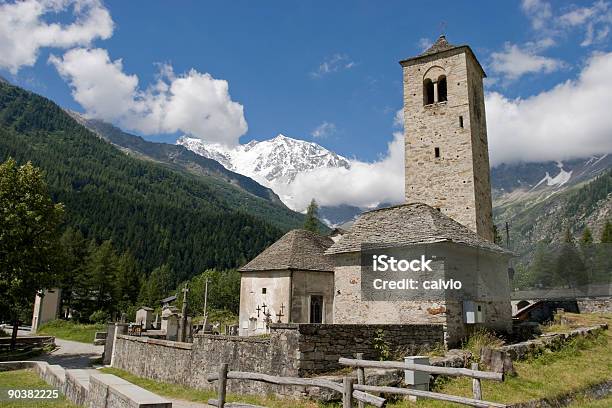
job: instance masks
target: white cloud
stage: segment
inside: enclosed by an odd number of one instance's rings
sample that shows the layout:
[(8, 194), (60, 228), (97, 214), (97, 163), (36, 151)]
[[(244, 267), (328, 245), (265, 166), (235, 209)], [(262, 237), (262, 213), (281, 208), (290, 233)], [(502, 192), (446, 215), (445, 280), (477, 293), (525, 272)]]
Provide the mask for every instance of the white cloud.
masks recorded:
[(350, 59), (348, 55), (344, 54), (335, 54), (324, 61), (320, 64), (316, 70), (310, 73), (311, 77), (315, 78), (319, 78), (331, 73), (337, 72), (343, 70), (347, 70), (352, 68), (357, 64)]
[(506, 43), (503, 51), (492, 53), (490, 67), (494, 73), (503, 75), (508, 80), (514, 80), (528, 73), (549, 73), (557, 70), (563, 67), (564, 63), (560, 60), (537, 55), (535, 51), (535, 45), (527, 48), (522, 48), (515, 44)]
[(536, 30), (544, 30), (550, 25), (550, 21), (553, 16), (552, 8), (549, 2), (540, 0), (523, 0), (522, 5), (521, 4), (523, 10), (529, 17), (531, 21), (532, 27)]
[(542, 0), (523, 0), (522, 5), (523, 10), (530, 20), (533, 28), (538, 35), (548, 37), (558, 37), (567, 34), (570, 30), (579, 29), (584, 30), (584, 38), (580, 44), (582, 46), (590, 46), (594, 44), (601, 43), (605, 41), (609, 33), (612, 22), (612, 9), (609, 2), (602, 0), (597, 0), (587, 7), (579, 7), (575, 5), (570, 5), (562, 12), (558, 12), (554, 10), (550, 2)]
[(159, 77), (156, 83), (145, 89), (138, 88), (138, 76), (124, 73), (121, 59), (111, 60), (106, 50), (77, 48), (66, 52), (63, 57), (51, 56), (49, 60), (70, 85), (74, 99), (85, 109), (88, 116), (113, 122), (126, 129), (151, 134), (183, 132), (190, 136), (231, 146), (237, 144), (239, 137), (247, 132), (247, 125), (243, 112), (243, 106), (231, 100), (227, 81), (213, 78), (209, 73), (201, 73), (193, 69), (182, 75), (175, 75), (170, 65), (161, 65)]
[(422, 50), (420, 51), (424, 51), (431, 47), (433, 45), (433, 41), (431, 39), (427, 38), (420, 38), (417, 43), (417, 46)]
[[(497, 92), (486, 94), (486, 107), (491, 165), (523, 161), (527, 162), (570, 159), (612, 152), (612, 116), (609, 112), (612, 101), (612, 53), (595, 55), (589, 60), (577, 79), (564, 82), (549, 90), (526, 99), (509, 99)], [(320, 169), (298, 175), (291, 185), (272, 186), (289, 206), (297, 210), (303, 210), (314, 196), (320, 205), (332, 205), (347, 204), (362, 207), (371, 207), (383, 202), (396, 203), (404, 201), (404, 139), (402, 133), (396, 131), (385, 155), (378, 160), (370, 163), (353, 160), (350, 169)], [(395, 118), (402, 116), (399, 110)]]
[[(26, 0), (12, 3), (5, 3), (0, 5), (0, 67), (4, 68), (15, 74), (21, 67), (34, 65), (37, 59), (39, 51), (43, 47), (66, 48), (89, 45), (95, 39), (108, 39), (112, 34), (114, 25), (109, 12), (98, 0)], [(57, 14), (71, 10), (75, 20), (69, 24), (50, 23), (45, 21), (45, 17)]]
[(404, 112), (403, 108), (399, 108), (401, 109), (397, 110), (394, 116), (393, 125), (396, 127), (404, 128)]
[(311, 132), (311, 136), (318, 139), (327, 137), (335, 133), (337, 129), (335, 124), (330, 122), (324, 121)]
[(305, 173), (300, 173), (290, 185), (280, 184), (271, 186), (291, 208), (301, 211), (306, 208), (313, 196), (319, 205), (330, 206), (342, 204), (349, 204), (361, 207), (372, 207), (381, 202), (397, 203), (404, 199), (404, 138), (401, 132), (395, 132), (393, 141), (389, 143), (386, 155), (377, 161), (371, 163), (352, 160), (350, 169), (340, 168), (321, 168)]
[(526, 99), (509, 99), (498, 93), (494, 92), (487, 95), (486, 102), (489, 143), (492, 166), (504, 162), (556, 160), (583, 157), (595, 154), (612, 153), (612, 116), (609, 112), (612, 105), (612, 53), (594, 55), (589, 60), (577, 79), (564, 82), (549, 90)]

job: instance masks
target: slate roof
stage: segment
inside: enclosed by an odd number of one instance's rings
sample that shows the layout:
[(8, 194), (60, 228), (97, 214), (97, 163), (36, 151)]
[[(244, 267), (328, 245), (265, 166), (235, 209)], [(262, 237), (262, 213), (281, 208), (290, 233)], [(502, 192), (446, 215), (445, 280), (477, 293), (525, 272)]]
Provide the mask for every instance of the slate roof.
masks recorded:
[(451, 55), (462, 52), (466, 52), (472, 56), (476, 62), (482, 73), (483, 77), (487, 77), (480, 63), (471, 49), (468, 45), (454, 45), (449, 43), (444, 35), (440, 35), (434, 44), (422, 53), (416, 56), (400, 61), (401, 66), (411, 65), (422, 59), (426, 58), (435, 54), (448, 52)]
[(457, 48), (456, 46), (452, 45), (447, 41), (445, 36), (441, 35), (434, 44), (422, 53), (419, 55), (421, 56), (433, 54), (455, 48)]
[(324, 271), (333, 272), (334, 266), (333, 261), (323, 253), (334, 243), (332, 239), (306, 230), (296, 229), (290, 231), (248, 263), (238, 270), (242, 272), (251, 271), (284, 270), (301, 270)]
[(463, 225), (430, 206), (422, 203), (413, 203), (365, 212), (356, 220), (349, 232), (327, 250), (326, 255), (354, 252), (359, 252), (362, 244), (372, 244), (376, 247), (385, 248), (399, 246), (441, 242), (453, 242), (483, 249), (494, 252), (511, 255), (512, 253), (481, 237)]

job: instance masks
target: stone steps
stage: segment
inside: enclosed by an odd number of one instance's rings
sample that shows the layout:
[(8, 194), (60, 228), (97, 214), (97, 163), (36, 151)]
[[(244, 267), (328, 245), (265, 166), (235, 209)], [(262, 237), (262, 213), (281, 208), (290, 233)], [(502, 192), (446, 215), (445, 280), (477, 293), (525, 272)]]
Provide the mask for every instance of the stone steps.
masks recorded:
[(102, 373), (93, 369), (65, 369), (59, 365), (51, 365), (46, 362), (34, 361), (21, 361), (17, 362), (0, 362), (0, 371), (23, 369), (33, 369), (43, 380), (66, 396), (67, 399), (79, 406), (91, 408), (172, 408), (172, 402), (114, 375)]

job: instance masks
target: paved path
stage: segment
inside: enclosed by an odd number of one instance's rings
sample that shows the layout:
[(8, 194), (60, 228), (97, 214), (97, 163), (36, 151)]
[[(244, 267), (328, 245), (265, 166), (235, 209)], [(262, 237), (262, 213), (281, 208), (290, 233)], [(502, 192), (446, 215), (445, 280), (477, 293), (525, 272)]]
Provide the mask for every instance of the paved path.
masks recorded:
[(163, 398), (166, 398), (172, 402), (172, 408), (215, 408), (211, 405), (210, 405), (203, 403), (192, 402), (183, 400), (173, 399), (165, 397)]
[[(58, 348), (52, 352), (31, 359), (35, 361), (45, 361), (51, 364), (58, 364), (67, 369), (78, 368), (86, 368), (91, 366), (91, 360), (101, 356), (105, 346), (95, 346), (91, 344), (72, 341), (56, 338), (55, 342)], [(23, 336), (32, 334), (28, 331), (21, 331), (17, 334)]]

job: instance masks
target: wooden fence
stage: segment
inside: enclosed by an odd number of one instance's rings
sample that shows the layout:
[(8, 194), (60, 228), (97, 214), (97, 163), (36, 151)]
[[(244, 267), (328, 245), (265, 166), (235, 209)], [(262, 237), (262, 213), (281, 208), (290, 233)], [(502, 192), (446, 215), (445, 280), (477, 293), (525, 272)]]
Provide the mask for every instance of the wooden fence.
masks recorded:
[(351, 407), (353, 399), (365, 403), (381, 408), (386, 406), (386, 399), (353, 388), (354, 378), (344, 377), (342, 384), (329, 380), (292, 377), (281, 377), (258, 373), (234, 371), (228, 371), (228, 363), (222, 363), (219, 370), (218, 374), (212, 374), (207, 377), (207, 381), (218, 381), (218, 392), (217, 399), (210, 399), (207, 404), (221, 408), (256, 407), (258, 406), (242, 403), (226, 403), (226, 385), (228, 379), (237, 380), (249, 380), (262, 382), (279, 385), (292, 386), (311, 386), (325, 388), (342, 393), (343, 407)]
[[(481, 380), (504, 381), (503, 373), (498, 373), (478, 370), (478, 365), (474, 362), (471, 369), (461, 368), (442, 367), (391, 361), (379, 361), (363, 360), (359, 353), (356, 359), (340, 358), (339, 364), (357, 368), (357, 384), (354, 378), (345, 376), (342, 383), (322, 379), (272, 376), (260, 373), (229, 371), (226, 363), (221, 364), (218, 374), (212, 374), (207, 377), (208, 381), (218, 381), (218, 398), (209, 400), (208, 404), (221, 408), (258, 407), (243, 403), (225, 403), (227, 379), (259, 381), (271, 384), (291, 386), (310, 386), (326, 388), (342, 393), (343, 408), (351, 408), (354, 400), (358, 402), (359, 408), (363, 408), (367, 404), (377, 407), (384, 407), (387, 401), (383, 398), (369, 393), (405, 395), (451, 402), (481, 408), (506, 408), (505, 404), (486, 401), (482, 400)], [(439, 393), (408, 388), (366, 385), (365, 368), (399, 369), (417, 371), (448, 376), (464, 376), (472, 378), (473, 398), (469, 398)]]
[[(462, 368), (442, 367), (409, 363), (392, 361), (374, 361), (361, 359), (362, 354), (358, 353), (356, 359), (340, 358), (339, 363), (343, 365), (357, 368), (357, 376), (358, 384), (353, 385), (355, 390), (377, 393), (406, 395), (410, 396), (428, 398), (482, 408), (492, 407), (497, 408), (502, 408), (507, 405), (482, 400), (481, 380), (486, 380), (503, 381), (505, 376), (501, 373), (482, 371), (478, 371), (478, 363), (473, 363), (471, 369)], [(461, 376), (472, 377), (472, 382), (473, 398), (468, 398), (457, 396), (414, 389), (365, 385), (365, 368), (399, 369), (425, 372), (430, 374), (434, 374), (450, 376)], [(364, 404), (359, 401), (359, 408), (363, 408)]]

